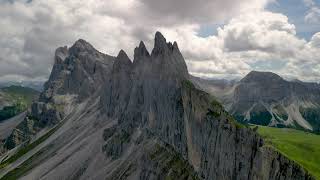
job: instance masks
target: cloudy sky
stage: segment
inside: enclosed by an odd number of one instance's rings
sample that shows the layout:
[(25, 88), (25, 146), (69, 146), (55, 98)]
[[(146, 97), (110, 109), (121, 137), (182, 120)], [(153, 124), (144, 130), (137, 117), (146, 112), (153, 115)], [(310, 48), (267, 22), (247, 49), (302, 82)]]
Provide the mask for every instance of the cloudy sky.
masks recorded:
[(272, 71), (288, 78), (297, 78), (301, 80), (320, 82), (320, 0), (243, 0), (239, 1), (227, 0), (104, 0), (0, 0), (0, 81), (39, 81), (46, 80), (51, 70), (54, 52), (57, 47), (66, 45), (70, 46), (79, 38), (85, 39), (102, 52), (116, 56), (120, 49), (124, 49), (130, 56), (140, 40), (144, 40), (151, 51), (153, 43), (153, 37), (156, 31), (161, 31), (169, 41), (177, 41), (188, 65), (189, 72), (197, 76), (212, 78), (237, 78), (242, 77), (251, 70)]

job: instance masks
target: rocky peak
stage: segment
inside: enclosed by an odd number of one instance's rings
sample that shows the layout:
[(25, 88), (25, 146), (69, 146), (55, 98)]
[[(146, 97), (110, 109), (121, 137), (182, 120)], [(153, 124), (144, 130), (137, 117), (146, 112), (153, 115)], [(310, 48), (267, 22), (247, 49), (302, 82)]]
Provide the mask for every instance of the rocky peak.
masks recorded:
[(176, 42), (173, 44), (170, 42), (167, 43), (165, 37), (159, 32), (158, 31), (155, 35), (155, 40), (154, 47), (152, 51), (151, 56), (153, 64), (158, 68), (161, 68), (164, 72), (165, 74), (174, 76), (177, 78), (183, 77), (184, 78), (188, 78), (189, 74), (188, 73), (187, 66), (183, 57), (180, 51)]
[(98, 51), (89, 43), (82, 39), (80, 39), (74, 43), (72, 47), (68, 48), (66, 46), (58, 48), (55, 53), (55, 60), (49, 80), (45, 84), (44, 88), (44, 92), (40, 96), (40, 101), (46, 102), (52, 99), (56, 95), (62, 95), (69, 94), (78, 95), (83, 98), (87, 97), (92, 92), (98, 89), (108, 73), (112, 71), (111, 70), (115, 57), (103, 54)]
[(134, 61), (138, 60), (144, 57), (150, 57), (150, 55), (147, 49), (146, 48), (144, 43), (142, 42), (144, 41), (141, 41), (138, 47), (135, 48), (134, 53)]
[(74, 44), (69, 50), (71, 54), (76, 55), (79, 53), (84, 52), (92, 53), (96, 51), (97, 51), (91, 44), (86, 41), (82, 39), (78, 39), (80, 40), (77, 40)]
[(120, 52), (119, 52), (117, 57), (116, 58), (113, 68), (114, 71), (119, 71), (123, 69), (126, 69), (127, 70), (131, 68), (132, 63), (128, 56), (127, 55), (124, 50), (120, 50)]
[(245, 83), (255, 82), (258, 83), (275, 82), (285, 82), (285, 80), (278, 75), (274, 73), (270, 72), (262, 72), (256, 71), (252, 71), (246, 75), (240, 82)]
[(168, 45), (165, 38), (160, 32), (156, 32), (155, 36), (154, 49), (152, 51), (152, 56), (155, 56), (160, 55), (165, 53), (169, 50)]
[(179, 50), (178, 45), (176, 41), (174, 41), (173, 46), (173, 47), (175, 50)]

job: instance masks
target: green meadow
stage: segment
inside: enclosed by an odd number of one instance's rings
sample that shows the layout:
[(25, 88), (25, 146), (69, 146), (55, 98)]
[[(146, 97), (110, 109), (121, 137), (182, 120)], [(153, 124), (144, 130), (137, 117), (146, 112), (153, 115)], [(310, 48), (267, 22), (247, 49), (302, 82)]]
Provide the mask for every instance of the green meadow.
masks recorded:
[(4, 120), (8, 119), (26, 110), (31, 104), (34, 99), (38, 96), (39, 92), (30, 88), (18, 86), (12, 86), (8, 87), (2, 88), (0, 90), (2, 93), (3, 98), (6, 99), (12, 103), (12, 105), (8, 106), (2, 108), (4, 109), (0, 109), (0, 122)]
[(263, 136), (267, 144), (272, 146), (290, 159), (294, 161), (302, 166), (318, 179), (320, 180), (320, 136), (312, 133), (291, 129), (283, 128), (275, 128), (262, 126), (258, 126), (258, 133)]

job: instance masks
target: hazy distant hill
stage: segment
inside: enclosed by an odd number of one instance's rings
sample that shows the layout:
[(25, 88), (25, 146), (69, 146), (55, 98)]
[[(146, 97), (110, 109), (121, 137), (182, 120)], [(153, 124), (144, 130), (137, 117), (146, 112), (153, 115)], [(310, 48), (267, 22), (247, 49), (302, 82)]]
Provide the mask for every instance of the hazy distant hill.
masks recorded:
[(226, 86), (220, 83), (210, 83), (210, 80), (204, 80), (200, 81), (195, 77), (193, 81), (203, 89), (219, 98), (229, 112), (233, 114), (239, 122), (280, 127), (292, 127), (300, 129), (305, 129), (319, 132), (320, 128), (320, 85), (316, 83), (308, 83), (300, 81), (288, 81), (273, 73), (269, 72), (262, 72), (252, 71), (240, 81)]
[(33, 89), (40, 92), (41, 90), (42, 92), (44, 83), (43, 81), (25, 81), (19, 82), (7, 81), (4, 81), (0, 82), (0, 88), (8, 87), (13, 86), (19, 86)]
[(37, 98), (39, 92), (33, 89), (27, 87), (17, 86), (8, 86), (10, 87), (6, 87), (0, 88), (0, 121), (2, 121), (12, 117), (26, 110), (31, 104), (33, 100)]

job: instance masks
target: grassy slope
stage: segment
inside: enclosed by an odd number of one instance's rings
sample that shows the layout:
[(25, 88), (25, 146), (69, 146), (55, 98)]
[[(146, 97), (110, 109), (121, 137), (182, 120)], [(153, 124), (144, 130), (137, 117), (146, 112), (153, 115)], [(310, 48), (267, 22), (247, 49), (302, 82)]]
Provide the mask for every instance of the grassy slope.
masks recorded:
[(11, 106), (7, 106), (0, 110), (0, 121), (8, 119), (26, 110), (31, 104), (33, 100), (39, 93), (39, 92), (30, 88), (18, 86), (12, 86), (8, 87), (2, 88), (0, 90), (2, 92), (3, 98), (10, 102)]
[(320, 135), (316, 135), (311, 133), (306, 132), (292, 129), (267, 127), (263, 126), (259, 126), (258, 133), (262, 135), (265, 138), (266, 142), (274, 147), (283, 154), (287, 156), (289, 159), (293, 160), (304, 167), (306, 169), (318, 179), (320, 180)]
[[(14, 155), (0, 163), (0, 169), (1, 169), (14, 162), (27, 153), (46, 140), (63, 125), (64, 122), (61, 122), (61, 123), (52, 128), (52, 129), (38, 139), (32, 143), (20, 148)], [(35, 166), (32, 164), (34, 159), (45, 151), (46, 151), (46, 147), (45, 147), (41, 149), (20, 165), (14, 169), (10, 171), (0, 179), (1, 180), (6, 180), (17, 179)]]
[(39, 92), (33, 89), (27, 87), (17, 86), (8, 86), (10, 87), (1, 88), (1, 91), (4, 92), (7, 97), (15, 103), (22, 103), (26, 105), (30, 105), (31, 104), (33, 99), (39, 94)]

